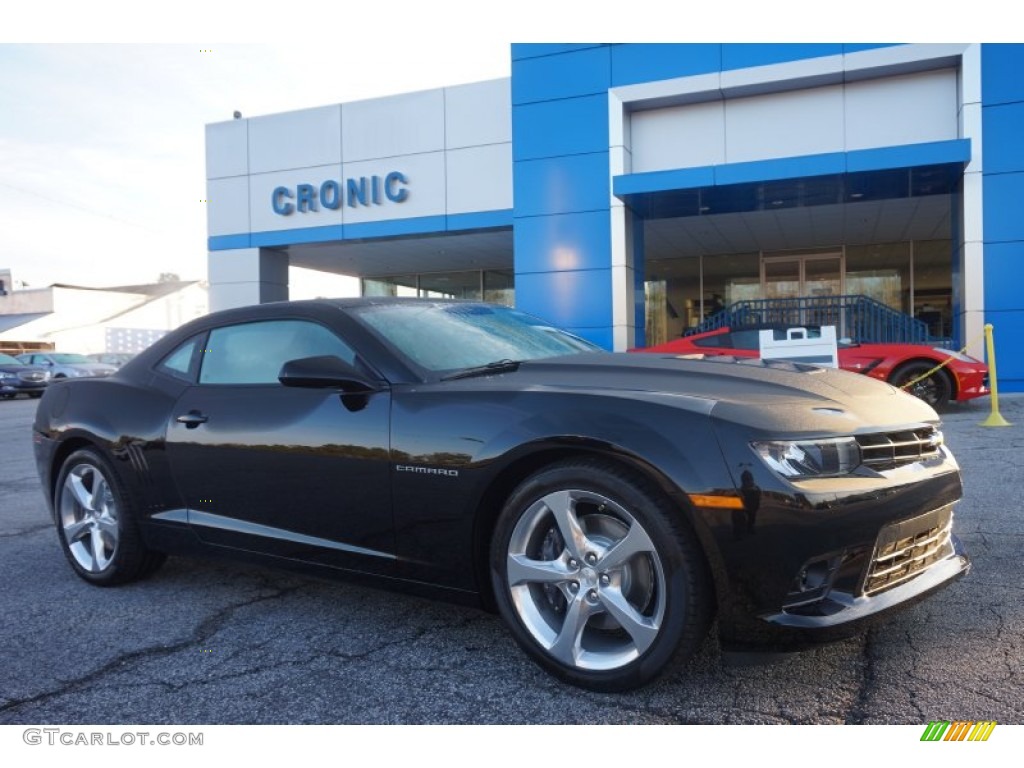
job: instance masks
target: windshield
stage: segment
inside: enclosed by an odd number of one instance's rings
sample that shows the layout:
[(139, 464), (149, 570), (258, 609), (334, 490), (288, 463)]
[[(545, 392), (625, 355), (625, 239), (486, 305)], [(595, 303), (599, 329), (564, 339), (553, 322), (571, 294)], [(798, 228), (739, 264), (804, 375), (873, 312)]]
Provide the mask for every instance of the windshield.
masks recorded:
[(444, 304), (411, 303), (372, 305), (353, 309), (352, 313), (416, 364), (431, 371), (446, 371), (482, 366), (496, 361), (509, 360), (519, 361), (602, 350), (589, 342), (532, 316), (505, 307), (483, 304)]
[(51, 358), (58, 364), (67, 364), (90, 363), (94, 362), (83, 355), (72, 353), (57, 353), (55, 354), (51, 354)]
[(9, 365), (24, 365), (23, 363), (10, 355), (4, 353), (0, 353), (0, 364)]

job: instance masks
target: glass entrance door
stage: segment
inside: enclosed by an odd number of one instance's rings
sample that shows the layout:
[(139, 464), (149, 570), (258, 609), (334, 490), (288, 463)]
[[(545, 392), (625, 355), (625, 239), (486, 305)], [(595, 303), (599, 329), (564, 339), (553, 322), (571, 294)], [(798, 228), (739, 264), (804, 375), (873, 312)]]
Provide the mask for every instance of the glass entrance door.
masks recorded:
[(829, 298), (842, 295), (843, 283), (842, 253), (792, 256), (764, 257), (762, 261), (762, 288), (765, 299), (785, 300), (768, 309), (769, 321), (815, 325), (834, 324), (841, 327), (842, 323), (839, 308)]
[(822, 254), (817, 255), (766, 257), (762, 260), (762, 280), (763, 294), (766, 299), (810, 298), (842, 295), (842, 254)]

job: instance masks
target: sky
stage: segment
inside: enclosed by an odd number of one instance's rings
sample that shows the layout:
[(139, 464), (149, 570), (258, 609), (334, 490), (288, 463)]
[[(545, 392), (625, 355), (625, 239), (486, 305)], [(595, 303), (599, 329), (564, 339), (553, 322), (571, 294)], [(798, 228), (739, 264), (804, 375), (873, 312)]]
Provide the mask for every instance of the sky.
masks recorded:
[(252, 116), (509, 76), (511, 41), (863, 40), (892, 39), (923, 41), (985, 39), (984, 12), (977, 13), (977, 30), (961, 21), (947, 31), (933, 27), (946, 4), (963, 12), (964, 3), (933, 2), (926, 21), (912, 9), (894, 13), (890, 4), (867, 0), (843, 20), (822, 16), (822, 4), (798, 0), (768, 4), (731, 0), (697, 11), (689, 3), (640, 0), (443, 2), (322, 0), (288, 3), (183, 0), (166, 5), (106, 0), (84, 3), (56, 0), (27, 11), (7, 9), (0, 33), (0, 268), (11, 267), (15, 280), (35, 288), (56, 282), (96, 286), (150, 282), (166, 271), (190, 280), (206, 277), (204, 124), (231, 119), (233, 111)]

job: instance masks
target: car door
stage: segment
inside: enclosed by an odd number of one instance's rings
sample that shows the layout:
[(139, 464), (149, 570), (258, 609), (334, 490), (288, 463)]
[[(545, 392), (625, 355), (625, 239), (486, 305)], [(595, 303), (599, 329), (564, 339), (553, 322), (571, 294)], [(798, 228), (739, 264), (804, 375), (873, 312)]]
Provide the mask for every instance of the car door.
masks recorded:
[(395, 562), (388, 461), (390, 394), (387, 388), (355, 399), (332, 389), (285, 387), (276, 380), (282, 364), (288, 360), (330, 354), (355, 364), (357, 354), (330, 329), (309, 319), (285, 319), (244, 323), (212, 329), (198, 362), (198, 381), (184, 391), (173, 408), (167, 426), (167, 451), (175, 480), (187, 506), (189, 524), (204, 542), (373, 573), (393, 573)]

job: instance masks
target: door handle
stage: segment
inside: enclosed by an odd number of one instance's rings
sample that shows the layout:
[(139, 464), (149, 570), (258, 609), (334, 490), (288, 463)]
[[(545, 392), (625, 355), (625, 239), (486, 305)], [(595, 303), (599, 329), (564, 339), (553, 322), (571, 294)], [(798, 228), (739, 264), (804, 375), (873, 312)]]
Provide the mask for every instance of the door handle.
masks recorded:
[(196, 410), (192, 410), (185, 414), (179, 415), (176, 419), (177, 422), (185, 425), (187, 429), (192, 429), (208, 421), (208, 416)]

